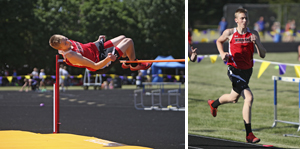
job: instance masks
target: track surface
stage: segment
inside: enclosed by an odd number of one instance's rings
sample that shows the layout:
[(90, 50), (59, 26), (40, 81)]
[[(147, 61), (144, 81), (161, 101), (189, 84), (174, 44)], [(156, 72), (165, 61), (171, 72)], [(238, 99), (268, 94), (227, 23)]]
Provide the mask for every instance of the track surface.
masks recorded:
[(275, 147), (266, 147), (262, 145), (256, 144), (247, 143), (232, 141), (228, 140), (220, 139), (209, 137), (200, 136), (196, 135), (188, 135), (188, 148), (191, 149), (254, 149), (277, 148)]
[[(134, 109), (133, 94), (133, 90), (122, 90), (117, 89), (113, 90), (79, 90), (60, 92), (60, 133), (70, 133), (80, 135), (91, 136), (128, 145), (133, 145), (161, 149), (181, 149), (185, 148), (185, 113), (172, 111), (142, 111)], [(7, 91), (0, 91), (0, 130), (16, 130), (29, 131), (37, 133), (52, 133), (53, 99), (52, 91), (42, 92), (29, 92)], [(180, 97), (180, 105), (184, 107), (184, 89)], [(163, 100), (167, 102), (167, 96), (163, 96)], [(44, 107), (40, 107), (40, 103), (44, 103)]]

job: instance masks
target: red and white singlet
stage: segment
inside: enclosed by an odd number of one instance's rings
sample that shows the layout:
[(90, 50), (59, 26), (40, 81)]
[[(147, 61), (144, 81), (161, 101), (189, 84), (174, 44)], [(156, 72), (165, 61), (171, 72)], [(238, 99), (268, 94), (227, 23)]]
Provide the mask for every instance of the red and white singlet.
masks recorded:
[[(70, 40), (72, 44), (72, 48), (71, 51), (73, 51), (81, 54), (81, 55), (94, 62), (99, 62), (99, 53), (98, 49), (95, 44), (91, 42), (89, 43), (83, 44), (76, 41)], [(63, 56), (65, 60), (64, 60), (68, 65), (80, 68), (86, 68), (91, 71), (97, 71), (93, 69), (88, 67), (79, 65), (73, 64), (67, 60), (63, 55), (69, 52), (63, 52), (65, 53), (58, 52)]]
[(234, 32), (231, 39), (229, 43), (229, 52), (230, 56), (228, 60), (227, 65), (230, 65), (238, 69), (242, 69), (244, 70), (249, 69), (253, 67), (253, 61), (254, 45), (252, 41), (251, 43), (250, 37), (252, 34), (248, 28), (247, 27), (247, 32), (244, 34), (243, 35), (239, 34), (236, 28), (234, 28)]

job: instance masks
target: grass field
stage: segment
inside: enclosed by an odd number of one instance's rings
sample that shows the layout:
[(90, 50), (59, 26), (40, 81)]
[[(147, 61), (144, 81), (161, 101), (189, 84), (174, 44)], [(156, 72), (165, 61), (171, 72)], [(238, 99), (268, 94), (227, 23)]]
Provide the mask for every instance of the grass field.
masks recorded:
[[(227, 75), (227, 67), (223, 62), (219, 56), (217, 60), (214, 64), (211, 63), (209, 58), (205, 58), (199, 63), (188, 62), (188, 130), (189, 134), (201, 135), (232, 140), (236, 141), (245, 142), (245, 136), (244, 125), (242, 115), (243, 100), (241, 97), (238, 103), (234, 104), (227, 104), (219, 106), (217, 117), (214, 118), (210, 113), (210, 109), (207, 103), (207, 99), (217, 99), (223, 94), (231, 92), (231, 83)], [(294, 134), (300, 136), (300, 132), (297, 132), (298, 125), (280, 123), (274, 128), (271, 127), (274, 120), (273, 89), (273, 81), (271, 78), (273, 74), (279, 76), (279, 71), (272, 63), (269, 66), (259, 79), (257, 77), (261, 63), (257, 61), (254, 65), (253, 72), (249, 86), (254, 95), (254, 101), (252, 109), (252, 127), (254, 134), (262, 141), (258, 144), (265, 144), (283, 148), (300, 148), (299, 142), (300, 138), (292, 137), (284, 137), (283, 134)], [(298, 93), (298, 84), (296, 83), (278, 81), (277, 87), (278, 91), (278, 102), (277, 106), (278, 112), (278, 119), (295, 122), (299, 122)], [(294, 52), (292, 53), (267, 53), (264, 60), (285, 63), (298, 64), (297, 58), (298, 54)], [(290, 77), (296, 77), (295, 69), (291, 66), (287, 66), (286, 73), (281, 76)], [(254, 58), (261, 59), (257, 54), (254, 54)]]

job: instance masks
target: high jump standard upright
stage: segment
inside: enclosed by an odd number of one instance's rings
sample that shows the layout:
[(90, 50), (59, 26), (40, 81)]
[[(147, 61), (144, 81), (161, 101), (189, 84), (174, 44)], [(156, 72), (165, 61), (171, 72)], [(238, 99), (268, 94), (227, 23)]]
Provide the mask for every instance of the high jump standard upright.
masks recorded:
[(62, 62), (64, 61), (59, 59), (59, 55), (56, 55), (56, 75), (55, 82), (53, 86), (53, 133), (59, 133), (59, 66), (60, 62)]

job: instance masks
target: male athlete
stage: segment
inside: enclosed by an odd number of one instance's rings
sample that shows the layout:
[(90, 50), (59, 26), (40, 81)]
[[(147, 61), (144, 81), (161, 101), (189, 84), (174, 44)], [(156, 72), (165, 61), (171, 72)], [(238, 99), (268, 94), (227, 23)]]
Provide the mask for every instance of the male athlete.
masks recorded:
[[(66, 36), (56, 34), (50, 37), (49, 43), (51, 47), (58, 50), (60, 54), (64, 57), (64, 60), (68, 65), (80, 68), (85, 68), (96, 73), (102, 74), (107, 72), (112, 66), (114, 64), (122, 57), (128, 57), (130, 61), (136, 60), (135, 51), (132, 39), (126, 37), (122, 35), (112, 39), (105, 42), (105, 36), (101, 35), (97, 41), (84, 44), (78, 42), (73, 40), (69, 40)], [(131, 71), (146, 70), (151, 67), (152, 63), (133, 63), (129, 64), (123, 63), (121, 68), (125, 69), (130, 68)]]
[[(219, 105), (229, 103), (236, 103), (241, 95), (244, 99), (243, 113), (242, 111), (246, 132), (246, 141), (249, 143), (256, 143), (260, 141), (260, 139), (255, 137), (252, 132), (251, 125), (251, 109), (253, 101), (253, 95), (248, 85), (250, 78), (252, 74), (253, 60), (254, 46), (256, 47), (258, 55), (262, 58), (265, 58), (266, 50), (263, 46), (260, 41), (259, 35), (257, 31), (248, 29), (247, 27), (248, 21), (248, 14), (246, 9), (237, 9), (235, 13), (235, 21), (238, 27), (225, 30), (221, 36), (218, 39), (216, 43), (217, 47), (222, 59), (227, 62), (228, 68), (228, 72), (227, 74), (232, 83), (232, 89), (230, 94), (225, 94), (220, 97), (216, 100), (208, 100), (208, 103), (211, 109), (211, 113), (215, 118), (217, 114), (217, 109)], [(223, 51), (223, 43), (229, 39), (229, 53)]]

